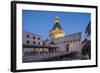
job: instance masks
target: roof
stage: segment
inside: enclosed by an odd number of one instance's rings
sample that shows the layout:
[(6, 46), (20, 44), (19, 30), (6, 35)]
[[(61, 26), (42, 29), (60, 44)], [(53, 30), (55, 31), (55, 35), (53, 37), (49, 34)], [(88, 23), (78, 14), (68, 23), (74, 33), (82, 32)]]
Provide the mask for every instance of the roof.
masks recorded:
[(62, 30), (62, 26), (61, 28), (59, 21), (60, 23), (59, 17), (57, 15), (54, 21), (54, 25), (53, 28), (48, 32), (50, 32), (55, 29), (57, 28)]
[(57, 28), (62, 30), (62, 28), (59, 23), (56, 23), (53, 27), (49, 32), (50, 32), (55, 29)]

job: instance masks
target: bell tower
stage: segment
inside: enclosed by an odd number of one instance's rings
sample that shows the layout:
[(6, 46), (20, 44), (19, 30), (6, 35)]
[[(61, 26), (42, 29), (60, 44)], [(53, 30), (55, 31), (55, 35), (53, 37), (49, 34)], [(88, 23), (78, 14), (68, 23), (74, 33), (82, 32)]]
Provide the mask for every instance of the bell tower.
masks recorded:
[(53, 27), (49, 32), (49, 38), (52, 40), (60, 37), (64, 37), (65, 35), (65, 34), (61, 26), (60, 27), (60, 22), (59, 17), (56, 17), (54, 21), (54, 26)]

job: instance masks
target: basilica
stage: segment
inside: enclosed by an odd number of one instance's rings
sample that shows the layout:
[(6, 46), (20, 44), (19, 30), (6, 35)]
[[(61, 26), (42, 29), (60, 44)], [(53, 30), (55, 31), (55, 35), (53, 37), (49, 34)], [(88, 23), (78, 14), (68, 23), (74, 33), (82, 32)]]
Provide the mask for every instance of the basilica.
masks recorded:
[(67, 35), (69, 34), (66, 35), (64, 31), (63, 30), (63, 29), (60, 24), (60, 20), (59, 17), (56, 17), (54, 21), (54, 26), (53, 27), (49, 32), (49, 39), (53, 41), (58, 47), (59, 45), (58, 51), (60, 52), (64, 52), (65, 51), (69, 53), (69, 52), (76, 51), (80, 52), (81, 50), (81, 41), (82, 43), (81, 36), (81, 32), (79, 32), (71, 34)]
[[(82, 49), (81, 41), (82, 43), (81, 36), (81, 32), (74, 33), (72, 34), (68, 34), (66, 35), (61, 26), (60, 20), (59, 17), (56, 17), (54, 21), (54, 25), (51, 30), (50, 30), (48, 34), (49, 34), (49, 39), (46, 39), (44, 40), (41, 35), (35, 34), (34, 34), (30, 32), (23, 31), (23, 62), (32, 62), (45, 61), (62, 60), (75, 59), (79, 58), (77, 59), (80, 59), (81, 53), (81, 47)], [(77, 52), (78, 56), (74, 56), (74, 58), (72, 58), (70, 54), (74, 52), (74, 53)], [(70, 55), (70, 57), (66, 57), (67, 54), (67, 56)]]

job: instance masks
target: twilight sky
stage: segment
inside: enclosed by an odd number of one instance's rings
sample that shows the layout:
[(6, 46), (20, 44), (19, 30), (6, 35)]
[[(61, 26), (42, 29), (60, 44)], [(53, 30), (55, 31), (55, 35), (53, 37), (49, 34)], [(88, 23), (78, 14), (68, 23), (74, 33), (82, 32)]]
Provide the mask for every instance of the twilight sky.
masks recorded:
[(60, 20), (60, 24), (63, 29), (63, 30), (66, 34), (66, 35), (79, 32), (82, 32), (82, 39), (83, 39), (85, 35), (84, 34), (86, 28), (91, 18), (91, 14), (89, 13), (84, 13), (80, 12), (82, 13), (70, 12), (61, 12), (45, 11), (41, 11), (27, 10), (23, 10), (22, 15), (22, 20), (23, 28), (22, 30), (27, 32), (31, 32), (31, 33), (40, 35), (45, 39), (47, 39), (49, 34), (49, 32), (52, 28), (54, 25), (54, 21), (56, 16), (58, 16)]

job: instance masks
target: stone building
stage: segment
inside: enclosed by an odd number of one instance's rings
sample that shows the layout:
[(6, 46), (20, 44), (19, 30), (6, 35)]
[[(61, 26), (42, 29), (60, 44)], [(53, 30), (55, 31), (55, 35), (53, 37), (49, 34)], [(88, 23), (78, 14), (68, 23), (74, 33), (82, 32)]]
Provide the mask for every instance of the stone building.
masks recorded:
[(47, 54), (56, 53), (57, 46), (55, 45), (53, 41), (47, 40), (43, 40), (42, 36), (35, 34), (31, 34), (33, 33), (23, 31), (23, 57), (31, 56), (40, 55)]
[(23, 54), (24, 57), (29, 56), (36, 55), (40, 53), (41, 49), (42, 48), (31, 48), (27, 47), (25, 48), (24, 46), (38, 46), (36, 45), (40, 46), (38, 45), (43, 45), (43, 40), (41, 36), (40, 35), (32, 34), (33, 33), (23, 31)]
[[(37, 60), (38, 61), (44, 61), (44, 57), (47, 60), (62, 60), (67, 59), (65, 60), (71, 59), (69, 60), (76, 59), (80, 59), (81, 57), (80, 58), (81, 54), (81, 47), (82, 49), (81, 41), (82, 43), (81, 36), (81, 32), (77, 32), (72, 34), (66, 35), (64, 31), (63, 32), (63, 28), (60, 26), (60, 22), (59, 17), (56, 17), (54, 21), (54, 25), (53, 27), (49, 32), (49, 39), (45, 40), (42, 37), (42, 36), (35, 34), (31, 34), (33, 33), (23, 31), (23, 37), (22, 35), (23, 43), (23, 62), (27, 62), (26, 61), (30, 62), (31, 60), (33, 61)], [(74, 51), (74, 57), (72, 57), (71, 53), (72, 55)], [(66, 56), (67, 54), (67, 58)]]
[(63, 37), (57, 38), (53, 40), (56, 44), (57, 45), (59, 46), (59, 50), (60, 52), (64, 52), (65, 51), (69, 53), (70, 52), (76, 51), (80, 52), (81, 50), (81, 33), (79, 32), (80, 33), (76, 33), (68, 35)]
[(58, 50), (60, 52), (64, 52), (65, 51), (69, 53), (69, 52), (76, 51), (80, 52), (81, 50), (81, 32), (79, 32), (68, 35), (65, 34), (61, 26), (60, 27), (60, 22), (59, 17), (56, 17), (55, 19), (53, 28), (49, 31), (49, 38), (55, 43), (57, 43), (55, 44), (59, 47)]
[(35, 34), (31, 34), (33, 33), (23, 31), (23, 44), (30, 45), (42, 45), (43, 44), (43, 40), (42, 36)]

